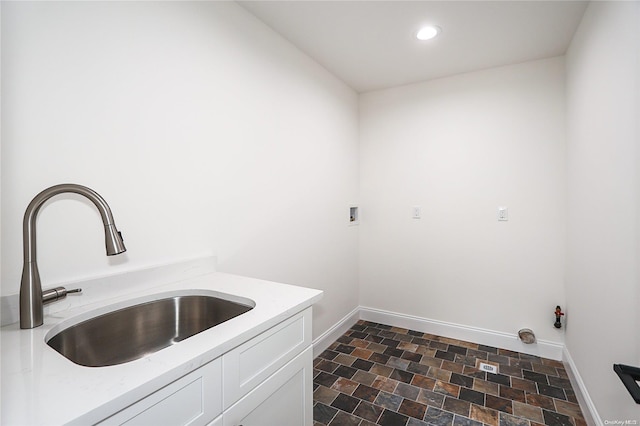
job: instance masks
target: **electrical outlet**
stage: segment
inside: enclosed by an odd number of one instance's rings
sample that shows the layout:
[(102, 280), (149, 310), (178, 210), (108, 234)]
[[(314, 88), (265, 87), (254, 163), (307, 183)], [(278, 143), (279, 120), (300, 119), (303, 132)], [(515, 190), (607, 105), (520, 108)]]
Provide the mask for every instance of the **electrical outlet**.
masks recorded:
[(419, 206), (413, 206), (412, 211), (412, 217), (415, 219), (420, 219), (421, 217), (421, 210)]
[(498, 221), (508, 221), (508, 208), (506, 207), (498, 207)]

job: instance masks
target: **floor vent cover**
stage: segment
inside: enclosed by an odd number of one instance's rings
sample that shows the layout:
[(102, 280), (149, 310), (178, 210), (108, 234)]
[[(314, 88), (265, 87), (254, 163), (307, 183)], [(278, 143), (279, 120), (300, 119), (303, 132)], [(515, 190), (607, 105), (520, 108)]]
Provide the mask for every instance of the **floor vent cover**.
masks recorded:
[(481, 371), (485, 371), (494, 374), (498, 374), (498, 367), (494, 365), (484, 363), (480, 362), (479, 367), (479, 368)]

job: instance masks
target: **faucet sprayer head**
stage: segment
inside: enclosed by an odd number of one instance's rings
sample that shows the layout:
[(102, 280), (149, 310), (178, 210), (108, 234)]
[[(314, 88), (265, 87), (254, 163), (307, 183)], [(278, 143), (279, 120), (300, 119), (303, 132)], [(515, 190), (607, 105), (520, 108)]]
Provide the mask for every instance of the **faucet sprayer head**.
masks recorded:
[(117, 255), (122, 253), (126, 251), (126, 247), (125, 247), (121, 233), (117, 229), (114, 224), (105, 225), (105, 236), (106, 254), (109, 256)]

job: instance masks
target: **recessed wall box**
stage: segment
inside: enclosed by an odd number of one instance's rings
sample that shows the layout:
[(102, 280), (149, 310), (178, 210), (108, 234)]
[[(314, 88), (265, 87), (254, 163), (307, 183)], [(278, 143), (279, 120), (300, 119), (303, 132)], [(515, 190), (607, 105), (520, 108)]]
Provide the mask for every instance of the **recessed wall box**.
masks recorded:
[(359, 224), (359, 210), (358, 206), (352, 205), (349, 208), (349, 224), (350, 226)]

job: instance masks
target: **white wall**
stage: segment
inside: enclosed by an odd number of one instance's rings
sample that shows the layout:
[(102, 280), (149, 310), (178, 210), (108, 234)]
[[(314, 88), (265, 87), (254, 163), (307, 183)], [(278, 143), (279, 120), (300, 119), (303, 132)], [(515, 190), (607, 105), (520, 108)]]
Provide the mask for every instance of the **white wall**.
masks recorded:
[(2, 2), (2, 295), (18, 293), (22, 261), (21, 223), (25, 207), (35, 194), (47, 187), (62, 182), (82, 183), (101, 193), (110, 204), (129, 251), (123, 256), (106, 258), (100, 220), (93, 206), (76, 196), (60, 196), (43, 207), (38, 222), (38, 257), (44, 288), (59, 282), (127, 270), (205, 254), (218, 254), (220, 270), (325, 290), (325, 298), (315, 309), (315, 334), (328, 328), (357, 306), (357, 228), (347, 226), (348, 206), (357, 196), (357, 94), (234, 3), (214, 2)]
[[(361, 202), (360, 299), (363, 306), (515, 335), (522, 326), (532, 328), (539, 339), (560, 343), (563, 338), (562, 332), (553, 328), (553, 309), (565, 301), (563, 277), (565, 228), (564, 58), (543, 60), (470, 73), (362, 95), (360, 100), (361, 150)], [(508, 206), (509, 222), (497, 222), (497, 206)], [(421, 206), (422, 219), (411, 219), (412, 206)]]
[(640, 120), (640, 64), (640, 2), (591, 2), (567, 54), (568, 204), (567, 313), (566, 345), (602, 421), (640, 420), (640, 406), (635, 404), (612, 369), (614, 363), (640, 366), (640, 321), (637, 313), (640, 302), (640, 196), (640, 141), (638, 127)]

